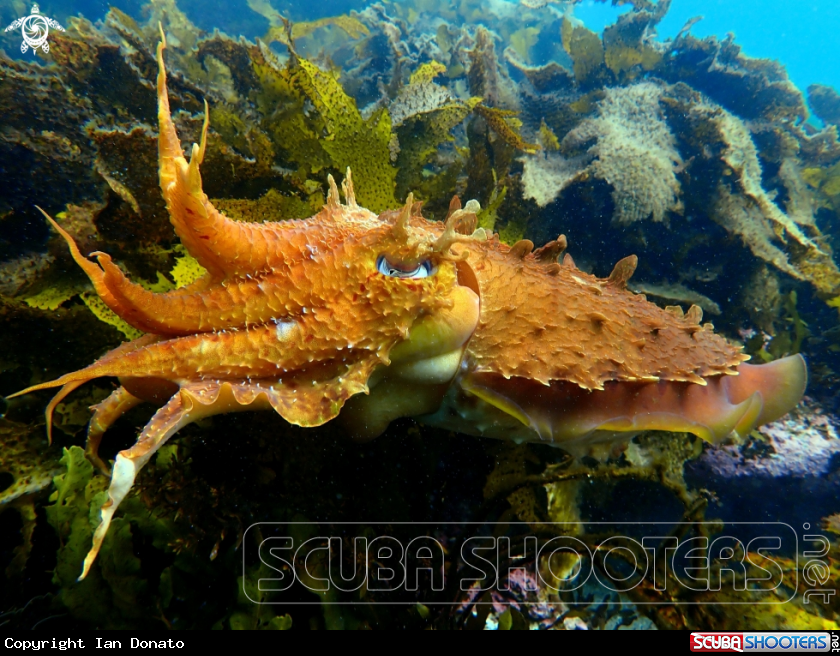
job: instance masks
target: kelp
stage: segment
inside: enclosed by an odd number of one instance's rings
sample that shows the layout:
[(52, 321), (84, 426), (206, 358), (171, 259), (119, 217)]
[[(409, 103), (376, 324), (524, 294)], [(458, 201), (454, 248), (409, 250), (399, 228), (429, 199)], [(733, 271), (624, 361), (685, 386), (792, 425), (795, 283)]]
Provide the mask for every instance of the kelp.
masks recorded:
[(47, 444), (46, 438), (38, 428), (23, 423), (0, 418), (0, 435), (3, 447), (0, 453), (0, 473), (11, 480), (0, 493), (0, 511), (33, 495), (37, 495), (51, 486), (52, 478), (60, 469), (58, 449)]
[(453, 142), (452, 130), (463, 123), (466, 118), (481, 103), (481, 98), (474, 97), (464, 101), (452, 97), (444, 87), (435, 83), (434, 78), (443, 72), (442, 65), (433, 62), (420, 68), (412, 75), (408, 85), (401, 90), (391, 107), (395, 139), (392, 143), (392, 151), (398, 149), (394, 158), (398, 169), (397, 178), (397, 193), (401, 196), (413, 190), (419, 199), (430, 201), (441, 200), (429, 195), (432, 191), (426, 183), (416, 190), (411, 186), (424, 179), (423, 172), (429, 164), (435, 164), (438, 170), (448, 168), (435, 160), (442, 145)]
[(587, 89), (603, 85), (611, 80), (606, 67), (603, 45), (598, 35), (585, 27), (580, 23), (564, 17), (561, 29), (561, 37), (564, 49), (572, 59), (573, 65), (572, 69), (576, 83), (583, 89)]
[(826, 167), (810, 167), (802, 169), (802, 176), (804, 180), (813, 190), (817, 192), (823, 204), (828, 207), (836, 211), (840, 211), (840, 162)]
[(563, 145), (567, 152), (595, 139), (596, 143), (586, 152), (595, 161), (586, 169), (592, 175), (609, 183), (613, 190), (614, 220), (620, 224), (647, 219), (663, 221), (667, 213), (680, 211), (682, 206), (678, 199), (681, 189), (675, 173), (682, 160), (676, 149), (676, 139), (664, 119), (660, 103), (662, 89), (653, 83), (642, 83), (631, 86), (607, 90), (605, 98), (598, 103), (599, 118), (586, 119), (564, 137)]
[(309, 198), (301, 198), (302, 194), (284, 193), (276, 189), (270, 189), (262, 196), (256, 199), (214, 199), (213, 204), (227, 216), (235, 220), (246, 222), (260, 222), (293, 219), (316, 213), (324, 205), (324, 197), (320, 186), (315, 186)]
[(679, 283), (650, 284), (634, 280), (631, 286), (634, 291), (666, 301), (670, 303), (677, 302), (687, 306), (696, 305), (709, 315), (721, 315), (720, 305), (712, 299)]
[(390, 164), (391, 119), (386, 109), (377, 112), (368, 120), (363, 119), (354, 102), (343, 90), (338, 81), (332, 74), (323, 72), (315, 65), (303, 59), (298, 59), (298, 68), (292, 72), (291, 79), (321, 115), (326, 131), (325, 138), (321, 140), (322, 147), (329, 155), (335, 168), (345, 171), (348, 167), (359, 172), (356, 190), (358, 202), (373, 211), (378, 212), (397, 205), (394, 195), (396, 172)]
[(807, 93), (809, 106), (813, 109), (814, 114), (826, 124), (840, 125), (840, 95), (832, 88), (824, 85), (816, 84), (808, 86)]
[(86, 292), (80, 295), (82, 301), (98, 320), (115, 328), (124, 335), (127, 340), (132, 340), (140, 337), (143, 333), (131, 326), (118, 316), (111, 310), (107, 306), (101, 298), (94, 293), (90, 292)]
[(55, 490), (50, 497), (51, 504), (45, 507), (47, 519), (61, 541), (53, 578), (59, 589), (59, 600), (75, 618), (95, 623), (103, 628), (152, 627), (165, 625), (165, 617), (148, 613), (145, 608), (155, 608), (164, 613), (172, 597), (171, 570), (181, 564), (176, 559), (176, 564), (160, 573), (160, 585), (153, 586), (142, 569), (140, 560), (134, 553), (134, 535), (141, 532), (155, 549), (164, 550), (176, 541), (177, 535), (171, 521), (151, 512), (135, 497), (127, 499), (127, 508), (102, 546), (103, 559), (96, 571), (82, 582), (77, 582), (78, 574), (97, 521), (98, 509), (107, 498), (107, 478), (94, 474), (94, 469), (81, 448), (75, 446), (65, 450), (61, 462), (65, 470), (54, 479)]
[(670, 2), (666, 0), (658, 3), (654, 13), (647, 11), (637, 11), (622, 15), (615, 24), (606, 28), (603, 35), (604, 51), (604, 63), (619, 80), (625, 81), (633, 79), (655, 69), (662, 57), (662, 50), (650, 37), (651, 29), (667, 12)]
[[(64, 450), (59, 471), (53, 480), (54, 490), (45, 509), (47, 521), (60, 539), (53, 579), (58, 591), (56, 600), (75, 620), (89, 622), (103, 628), (172, 628), (183, 625), (181, 603), (188, 598), (197, 603), (200, 588), (195, 584), (198, 579), (213, 580), (208, 561), (191, 553), (184, 536), (184, 525), (158, 508), (148, 508), (138, 496), (130, 496), (125, 503), (125, 510), (103, 545), (100, 563), (83, 582), (77, 582), (80, 567), (97, 521), (98, 508), (107, 498), (107, 478), (97, 475), (81, 448), (75, 446)], [(205, 599), (204, 605), (209, 614), (202, 619), (208, 629), (212, 622), (222, 628), (242, 629), (251, 628), (286, 629), (292, 624), (290, 616), (275, 616), (270, 606), (241, 606), (227, 609)], [(153, 473), (160, 477), (176, 466), (177, 458), (173, 447), (159, 453)], [(150, 576), (148, 562), (145, 569), (134, 547), (139, 539), (145, 545), (141, 553), (145, 557), (165, 555), (164, 560), (153, 566), (154, 574)], [(258, 599), (254, 578), (243, 584), (240, 577), (240, 596), (248, 588)], [(187, 613), (192, 623), (197, 619), (194, 613)], [(229, 583), (235, 585), (237, 580), (230, 574)]]
[(494, 132), (511, 147), (532, 154), (540, 149), (539, 145), (525, 142), (518, 132), (522, 125), (521, 121), (517, 119), (515, 111), (488, 107), (480, 104), (475, 107), (476, 113), (483, 118)]
[(769, 362), (787, 355), (801, 352), (803, 342), (810, 334), (807, 325), (800, 315), (797, 308), (797, 295), (795, 291), (791, 291), (781, 299), (782, 315), (781, 320), (777, 322), (780, 326), (769, 339), (764, 335), (757, 335), (746, 342), (747, 351), (753, 353), (764, 362)]

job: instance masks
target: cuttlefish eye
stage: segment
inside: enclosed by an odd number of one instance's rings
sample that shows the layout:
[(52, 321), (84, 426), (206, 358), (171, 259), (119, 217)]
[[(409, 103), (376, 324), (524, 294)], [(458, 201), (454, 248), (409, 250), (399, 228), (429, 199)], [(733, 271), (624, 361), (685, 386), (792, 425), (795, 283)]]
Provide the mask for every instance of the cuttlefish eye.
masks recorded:
[(377, 270), (385, 276), (409, 279), (427, 278), (434, 273), (434, 266), (430, 260), (425, 260), (415, 264), (407, 264), (389, 259), (388, 255), (380, 255), (377, 261)]

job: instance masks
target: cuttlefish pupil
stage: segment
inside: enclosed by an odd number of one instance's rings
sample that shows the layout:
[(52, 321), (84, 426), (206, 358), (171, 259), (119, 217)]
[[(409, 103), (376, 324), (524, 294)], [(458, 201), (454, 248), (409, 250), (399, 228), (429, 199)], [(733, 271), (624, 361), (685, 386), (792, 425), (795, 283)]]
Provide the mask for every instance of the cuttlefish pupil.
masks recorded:
[(377, 270), (385, 276), (408, 279), (418, 279), (430, 277), (435, 272), (435, 268), (430, 260), (425, 260), (418, 263), (405, 263), (391, 259), (389, 256), (382, 254), (377, 260)]

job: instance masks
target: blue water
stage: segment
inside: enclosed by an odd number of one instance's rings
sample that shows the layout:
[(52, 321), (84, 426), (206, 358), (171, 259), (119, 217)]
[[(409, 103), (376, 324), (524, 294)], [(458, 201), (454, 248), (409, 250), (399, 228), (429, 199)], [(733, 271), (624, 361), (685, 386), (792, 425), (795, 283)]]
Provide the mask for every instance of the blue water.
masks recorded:
[[(714, 35), (721, 38), (728, 33), (734, 33), (745, 54), (752, 57), (776, 59), (784, 64), (794, 84), (804, 91), (810, 84), (817, 83), (829, 85), (840, 90), (840, 2), (836, 0), (810, 0), (793, 2), (783, 0), (673, 0), (670, 10), (657, 29), (661, 39), (673, 38), (690, 18), (701, 15), (705, 18), (691, 28), (691, 33), (699, 38)], [(600, 32), (605, 26), (614, 22), (617, 15), (626, 11), (627, 7), (617, 8), (590, 0), (584, 0), (575, 10), (575, 15), (591, 29)]]

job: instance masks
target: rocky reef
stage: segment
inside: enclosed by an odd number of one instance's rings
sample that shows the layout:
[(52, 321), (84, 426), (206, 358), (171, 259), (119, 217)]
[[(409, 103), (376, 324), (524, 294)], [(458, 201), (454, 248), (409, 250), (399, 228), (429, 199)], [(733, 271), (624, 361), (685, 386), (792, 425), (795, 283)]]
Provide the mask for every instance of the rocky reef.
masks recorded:
[[(347, 15), (293, 22), (264, 0), (249, 0), (251, 20), (265, 35), (254, 41), (199, 29), (173, 0), (153, 0), (134, 16), (112, 7), (101, 21), (73, 17), (37, 62), (0, 54), (0, 165), (4, 172), (0, 212), (0, 390), (3, 396), (83, 366), (138, 332), (105, 308), (34, 206), (53, 214), (86, 253), (102, 249), (148, 289), (161, 292), (191, 283), (203, 271), (175, 240), (158, 185), (154, 49), (161, 25), (168, 38), (169, 90), (175, 123), (186, 144), (199, 141), (205, 100), (210, 109), (210, 134), (202, 171), (203, 187), (217, 208), (240, 222), (306, 218), (325, 204), (328, 176), (353, 169), (358, 203), (375, 211), (397, 208), (411, 191), (429, 218), (444, 219), (454, 195), (480, 201), (479, 225), (511, 244), (525, 238), (542, 244), (564, 233), (578, 267), (605, 276), (621, 257), (639, 255), (634, 289), (665, 305), (695, 304), (760, 361), (804, 351), (813, 373), (812, 395), (830, 409), (840, 350), (840, 275), (833, 249), (840, 217), (840, 95), (818, 84), (802, 95), (777, 62), (748, 58), (731, 38), (695, 38), (689, 24), (671, 41), (655, 36), (671, 0), (637, 0), (600, 35), (574, 18), (574, 2), (382, 1)], [(772, 479), (785, 478), (802, 496), (820, 488), (826, 517), (840, 511), (826, 499), (836, 498), (837, 425), (813, 405), (742, 443), (712, 449), (685, 435), (645, 434), (604, 462), (575, 460), (555, 448), (494, 443), (397, 422), (376, 442), (354, 446), (332, 425), (308, 432), (259, 415), (219, 417), (190, 427), (143, 472), (88, 579), (75, 583), (94, 527), (90, 507), (103, 504), (107, 484), (79, 447), (92, 406), (112, 389), (103, 381), (58, 405), (52, 446), (43, 429), (44, 396), (12, 400), (0, 411), (0, 566), (9, 585), (0, 585), (0, 618), (11, 627), (188, 628), (391, 627), (486, 628), (728, 628), (712, 605), (682, 606), (685, 601), (710, 601), (700, 593), (667, 599), (647, 578), (625, 595), (594, 586), (560, 593), (534, 583), (551, 563), (534, 560), (511, 576), (506, 594), (459, 590), (460, 565), (447, 572), (447, 589), (391, 607), (376, 606), (377, 593), (359, 589), (340, 597), (354, 606), (294, 606), (289, 613), (253, 603), (265, 565), (254, 557), (241, 572), (243, 543), (253, 522), (339, 522), (374, 516), (390, 522), (440, 522), (517, 525), (513, 540), (573, 536), (595, 549), (602, 536), (586, 521), (639, 519), (697, 523), (697, 534), (712, 533), (701, 520), (727, 515), (726, 498), (746, 478), (759, 496)], [(835, 628), (840, 610), (834, 602), (751, 611), (756, 628)], [(150, 413), (139, 407), (117, 423), (101, 451), (106, 460), (130, 443)], [(471, 533), (451, 526), (435, 529), (453, 551)], [(836, 540), (824, 559), (834, 588), (840, 581)], [(281, 597), (288, 602), (319, 599), (299, 585)], [(621, 500), (629, 491), (640, 499), (631, 512)], [(786, 573), (799, 567), (788, 553)]]

